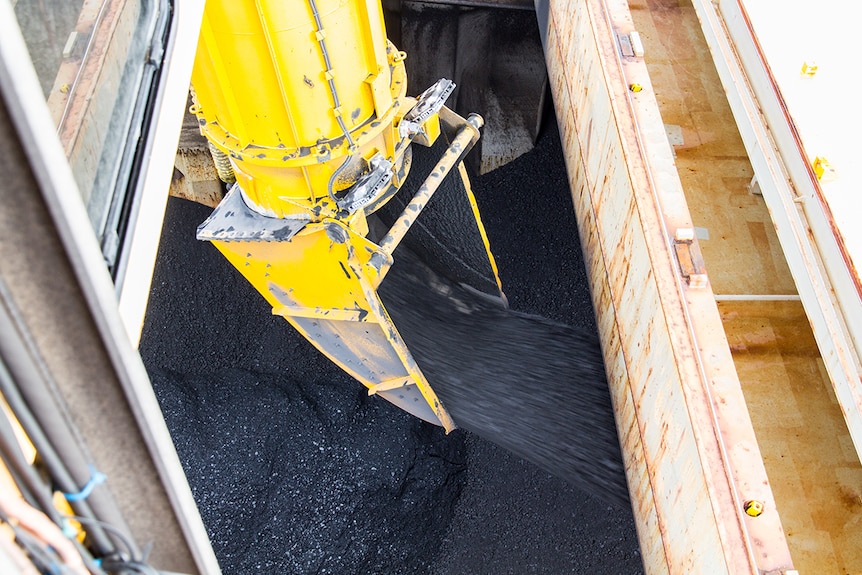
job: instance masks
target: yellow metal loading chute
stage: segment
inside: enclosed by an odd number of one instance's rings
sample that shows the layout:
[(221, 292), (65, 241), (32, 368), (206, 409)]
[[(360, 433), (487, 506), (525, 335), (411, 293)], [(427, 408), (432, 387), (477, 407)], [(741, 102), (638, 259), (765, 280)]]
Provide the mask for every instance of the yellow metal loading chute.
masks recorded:
[[(393, 262), (393, 252), (440, 185), (455, 180), (468, 208), (467, 227), (479, 246), (495, 295), (502, 297), (499, 280), (461, 160), (478, 139), (482, 120), (475, 115), (465, 120), (442, 106), (455, 85), (443, 79), (416, 98), (408, 98), (404, 58), (386, 38), (381, 7), (376, 0), (295, 0), (290, 2), (209, 0), (206, 6), (192, 80), (195, 104), (192, 109), (225, 171), (227, 158), (237, 183), (198, 231), (198, 239), (211, 241), (285, 319), (331, 359), (375, 393), (419, 417), (450, 430), (456, 426), (411, 355), (376, 292)], [(403, 185), (412, 165), (412, 141), (429, 147), (443, 137), (449, 145), (389, 229), (374, 241), (370, 240), (368, 217), (391, 199)]]

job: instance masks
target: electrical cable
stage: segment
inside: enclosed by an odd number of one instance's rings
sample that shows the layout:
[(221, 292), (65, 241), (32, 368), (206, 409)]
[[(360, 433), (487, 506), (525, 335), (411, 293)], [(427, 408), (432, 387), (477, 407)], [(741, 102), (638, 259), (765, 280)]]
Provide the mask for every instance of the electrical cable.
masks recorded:
[[(61, 490), (66, 490), (68, 485), (74, 489), (75, 484), (70, 474), (39, 427), (24, 401), (17, 392), (16, 387), (0, 377), (0, 389), (46, 466), (53, 480)], [(100, 527), (87, 532), (100, 554), (110, 554), (115, 548), (107, 534)], [(95, 519), (92, 509), (86, 499), (70, 503), (77, 516), (86, 517)], [(5, 364), (0, 358), (0, 367), (5, 368)]]
[(315, 0), (309, 0), (318, 33), (319, 44), (324, 59), (330, 92), (333, 98), (334, 108), (336, 115), (336, 119), (346, 138), (351, 149), (355, 148), (355, 144), (341, 116), (337, 111), (341, 104), (339, 99), (332, 72), (332, 68), (326, 44), (321, 20)]
[(333, 173), (329, 180), (328, 185), (328, 194), (331, 200), (336, 203), (338, 201), (333, 191), (333, 186), (335, 181), (340, 174), (352, 160), (353, 156), (349, 155), (345, 160)]
[(0, 519), (7, 524), (13, 532), (17, 544), (27, 552), (32, 563), (44, 573), (71, 573), (77, 575), (91, 575), (100, 571), (89, 571), (84, 557), (79, 551), (79, 547), (53, 522), (43, 513), (32, 507), (16, 495), (7, 492), (0, 495)]
[(324, 61), (329, 90), (333, 100), (333, 109), (337, 122), (345, 137), (348, 143), (349, 153), (345, 160), (333, 173), (328, 182), (328, 195), (333, 202), (337, 201), (334, 194), (333, 187), (335, 180), (351, 161), (356, 153), (357, 146), (350, 133), (339, 111), (341, 105), (334, 79), (331, 63), (326, 45), (322, 23), (315, 0), (308, 0), (317, 29), (317, 33), (318, 41)]
[(111, 571), (123, 572), (124, 573), (128, 571), (128, 570), (145, 575), (162, 575), (162, 572), (161, 572), (150, 565), (139, 561), (124, 561), (120, 562), (114, 562), (106, 563)]
[(35, 507), (40, 507), (40, 505), (28, 487), (25, 480), (21, 477), (20, 473), (16, 470), (16, 465), (10, 463), (9, 458), (0, 450), (0, 462), (5, 463), (6, 470), (23, 498), (29, 504)]
[[(53, 444), (48, 438), (18, 387), (4, 358), (0, 356), (0, 364), (3, 373), (7, 373), (9, 377), (0, 377), (0, 390), (39, 455), (56, 487), (65, 492), (77, 492), (79, 488), (66, 464), (56, 451)], [(115, 545), (103, 530), (97, 527), (87, 532), (88, 537), (100, 555), (108, 555), (114, 551)], [(96, 518), (89, 500), (82, 500), (70, 504), (78, 516)], [(1, 309), (7, 313), (0, 313), (0, 324), (12, 328), (8, 310)], [(64, 453), (66, 457), (71, 457), (70, 453), (67, 449)], [(28, 379), (32, 393), (33, 382)], [(3, 287), (0, 283), (0, 292)]]
[[(31, 505), (35, 503), (35, 507), (47, 515), (52, 521), (57, 522), (59, 516), (54, 506), (50, 487), (43, 481), (34, 468), (27, 460), (21, 448), (11, 423), (5, 412), (0, 411), (0, 452), (10, 469), (13, 473), (18, 483), (19, 489)], [(0, 361), (0, 380), (9, 377), (4, 365)]]
[(23, 549), (30, 560), (33, 564), (41, 573), (62, 574), (61, 568), (62, 560), (45, 545), (34, 536), (5, 518), (1, 518), (10, 528), (15, 536), (16, 543)]
[(65, 518), (77, 521), (85, 526), (90, 526), (95, 525), (109, 532), (119, 540), (126, 548), (129, 553), (128, 558), (134, 562), (139, 559), (136, 555), (137, 548), (128, 536), (116, 527), (108, 523), (96, 519), (72, 515)]
[(81, 556), (86, 567), (92, 575), (107, 575), (94, 558), (87, 548), (79, 541), (75, 538), (70, 538), (73, 544)]

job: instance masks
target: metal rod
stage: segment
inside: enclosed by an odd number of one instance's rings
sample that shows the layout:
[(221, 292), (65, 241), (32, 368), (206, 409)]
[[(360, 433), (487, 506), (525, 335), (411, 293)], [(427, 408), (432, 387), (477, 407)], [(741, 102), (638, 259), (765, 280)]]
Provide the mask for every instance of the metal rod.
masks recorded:
[(386, 254), (391, 255), (437, 190), (446, 176), (454, 170), (457, 165), (470, 150), (478, 138), (478, 131), (484, 123), (482, 117), (476, 114), (471, 114), (467, 119), (467, 123), (461, 127), (444, 154), (414, 196), (401, 213), (389, 231), (380, 243), (380, 251)]
[(801, 297), (797, 294), (789, 294), (785, 295), (781, 294), (777, 295), (769, 294), (714, 294), (715, 301), (801, 301)]

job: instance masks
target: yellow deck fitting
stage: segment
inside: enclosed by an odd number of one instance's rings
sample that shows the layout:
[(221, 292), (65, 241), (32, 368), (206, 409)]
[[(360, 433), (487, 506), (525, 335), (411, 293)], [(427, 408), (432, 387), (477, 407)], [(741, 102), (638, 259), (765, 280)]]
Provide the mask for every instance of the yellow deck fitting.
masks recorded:
[(805, 61), (802, 66), (801, 70), (801, 74), (804, 76), (812, 77), (817, 73), (818, 69), (818, 65), (813, 61)]
[(833, 181), (837, 178), (837, 174), (834, 168), (826, 158), (818, 156), (813, 161), (812, 165), (815, 175), (820, 182), (828, 182)]

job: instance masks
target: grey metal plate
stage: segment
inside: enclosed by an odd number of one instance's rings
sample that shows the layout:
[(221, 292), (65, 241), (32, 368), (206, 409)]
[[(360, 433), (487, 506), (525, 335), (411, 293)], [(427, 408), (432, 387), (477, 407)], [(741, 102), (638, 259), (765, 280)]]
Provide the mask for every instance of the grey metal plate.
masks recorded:
[(291, 219), (267, 217), (252, 210), (247, 205), (238, 186), (234, 186), (212, 213), (210, 217), (197, 228), (197, 239), (201, 240), (240, 241), (288, 241), (312, 220), (309, 219)]

